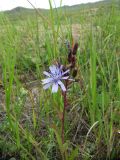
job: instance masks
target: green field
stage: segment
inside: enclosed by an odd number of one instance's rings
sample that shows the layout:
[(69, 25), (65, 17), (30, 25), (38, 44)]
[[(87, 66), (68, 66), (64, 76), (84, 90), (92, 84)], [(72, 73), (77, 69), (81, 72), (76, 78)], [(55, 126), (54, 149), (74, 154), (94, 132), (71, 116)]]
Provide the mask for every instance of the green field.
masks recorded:
[[(106, 0), (100, 2), (84, 4), (72, 6), (65, 6), (54, 9), (49, 0), (50, 6), (50, 10), (40, 9), (29, 9), (18, 7), (10, 11), (0, 12), (0, 100), (0, 160), (120, 160), (120, 0)], [(68, 62), (68, 57), (69, 49), (65, 42), (69, 42), (72, 52), (74, 49), (74, 45), (78, 42), (78, 47), (75, 64), (70, 73), (73, 81), (67, 89), (66, 96), (67, 99), (65, 104), (65, 94), (61, 92), (60, 87), (57, 93), (52, 93), (50, 89), (44, 90), (41, 82), (45, 77), (42, 71), (48, 71), (50, 66), (58, 62), (67, 68), (73, 62)], [(77, 71), (77, 75), (73, 76), (75, 71)], [(60, 133), (62, 129), (63, 134)], [(63, 120), (64, 112), (65, 115)]]

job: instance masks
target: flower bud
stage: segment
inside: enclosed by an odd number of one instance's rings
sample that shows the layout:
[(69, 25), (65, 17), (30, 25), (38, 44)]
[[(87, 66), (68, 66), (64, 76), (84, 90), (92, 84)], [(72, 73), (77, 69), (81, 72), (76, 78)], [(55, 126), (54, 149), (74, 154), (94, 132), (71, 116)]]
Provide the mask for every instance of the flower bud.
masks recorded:
[(70, 67), (74, 68), (75, 66), (76, 61), (76, 57), (74, 56), (72, 56), (72, 66)]
[(72, 76), (75, 78), (77, 75), (77, 71), (78, 71), (76, 67), (73, 71)]
[(72, 60), (72, 50), (70, 48), (68, 55), (68, 62), (70, 63)]
[(73, 48), (72, 54), (75, 55), (76, 55), (78, 47), (78, 43), (75, 43), (75, 44)]

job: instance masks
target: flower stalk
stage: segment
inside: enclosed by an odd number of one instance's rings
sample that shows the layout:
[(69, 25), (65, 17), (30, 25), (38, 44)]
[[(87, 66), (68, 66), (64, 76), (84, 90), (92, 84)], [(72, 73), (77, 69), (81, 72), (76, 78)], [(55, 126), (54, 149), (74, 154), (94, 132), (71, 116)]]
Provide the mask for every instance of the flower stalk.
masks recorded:
[(62, 116), (62, 120), (61, 123), (62, 127), (61, 128), (61, 132), (62, 144), (64, 144), (64, 130), (65, 116), (65, 112), (67, 107), (67, 81), (66, 83), (66, 91), (62, 93), (64, 94), (62, 94), (63, 96), (64, 104)]

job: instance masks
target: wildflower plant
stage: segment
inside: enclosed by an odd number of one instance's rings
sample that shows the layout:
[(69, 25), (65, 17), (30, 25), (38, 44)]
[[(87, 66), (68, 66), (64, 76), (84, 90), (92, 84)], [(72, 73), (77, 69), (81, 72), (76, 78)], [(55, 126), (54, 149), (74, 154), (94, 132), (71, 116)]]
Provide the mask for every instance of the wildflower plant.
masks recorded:
[(63, 108), (61, 122), (61, 134), (62, 144), (64, 144), (64, 130), (65, 114), (68, 102), (67, 99), (67, 94), (69, 85), (73, 82), (75, 82), (75, 78), (77, 74), (76, 61), (76, 55), (78, 47), (78, 43), (75, 43), (72, 48), (69, 43), (68, 41), (66, 44), (66, 46), (68, 50), (68, 59), (67, 57), (68, 64), (66, 66), (61, 64), (58, 61), (57, 63), (52, 65), (49, 67), (49, 71), (44, 71), (43, 73), (46, 77), (46, 78), (42, 80), (43, 89), (45, 90), (51, 87), (52, 85), (52, 93), (56, 93), (57, 92), (59, 87), (61, 88), (61, 93), (63, 97), (64, 106)]

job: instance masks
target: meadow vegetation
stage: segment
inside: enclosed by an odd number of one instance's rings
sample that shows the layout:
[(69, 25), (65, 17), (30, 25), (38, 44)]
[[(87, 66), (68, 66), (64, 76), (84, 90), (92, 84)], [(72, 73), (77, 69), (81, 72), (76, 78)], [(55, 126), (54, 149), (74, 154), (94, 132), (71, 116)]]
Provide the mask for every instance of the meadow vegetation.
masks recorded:
[[(4, 12), (0, 12), (0, 159), (9, 160), (7, 159), (34, 160), (102, 160), (120, 160), (120, 4), (119, 0), (107, 0), (100, 2), (91, 4), (71, 6), (73, 7), (66, 6), (53, 9), (50, 0), (50, 10), (17, 8), (13, 10)], [(65, 140), (63, 145), (61, 137), (61, 114), (63, 111), (63, 100), (60, 91), (52, 95), (51, 90), (44, 90), (41, 81), (44, 78), (43, 71), (48, 70), (49, 66), (53, 64), (57, 61), (63, 64), (67, 64), (68, 50), (66, 46), (66, 40), (72, 46), (77, 42), (79, 46), (77, 53), (77, 72), (76, 82), (71, 85), (67, 94), (68, 104), (65, 116)]]

